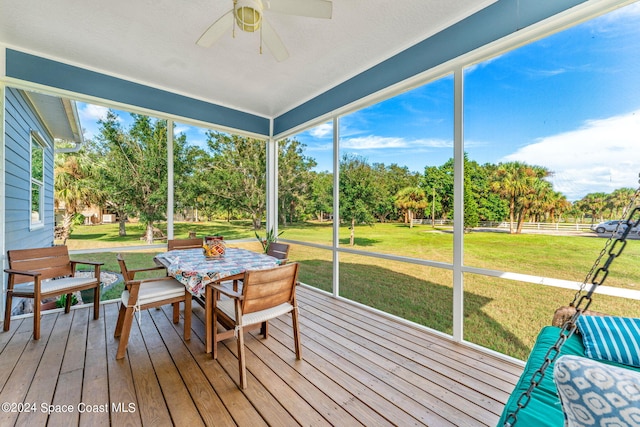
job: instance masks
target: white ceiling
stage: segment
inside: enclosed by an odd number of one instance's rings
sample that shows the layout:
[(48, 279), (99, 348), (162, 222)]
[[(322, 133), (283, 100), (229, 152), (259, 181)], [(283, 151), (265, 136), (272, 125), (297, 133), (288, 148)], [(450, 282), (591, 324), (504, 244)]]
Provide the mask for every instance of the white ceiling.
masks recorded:
[(0, 43), (12, 48), (232, 108), (266, 117), (275, 117), (489, 5), (496, 0), (333, 0), (333, 17), (329, 20), (284, 15), (266, 11), (265, 15), (280, 36), (289, 51), (289, 58), (278, 63), (266, 48), (259, 54), (259, 34), (236, 31), (235, 40), (229, 32), (209, 49), (198, 47), (195, 42), (216, 19), (232, 8), (232, 0), (5, 0), (0, 0)]

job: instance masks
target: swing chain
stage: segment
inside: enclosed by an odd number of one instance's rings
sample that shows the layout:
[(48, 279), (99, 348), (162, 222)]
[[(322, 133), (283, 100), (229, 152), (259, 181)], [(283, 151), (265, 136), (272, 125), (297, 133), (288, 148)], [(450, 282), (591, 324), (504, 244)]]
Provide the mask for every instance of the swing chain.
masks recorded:
[[(590, 307), (592, 300), (592, 295), (597, 287), (603, 284), (609, 273), (609, 269), (615, 258), (621, 255), (627, 243), (627, 237), (633, 228), (640, 224), (640, 207), (634, 207), (625, 223), (626, 227), (618, 237), (618, 230), (623, 221), (620, 222), (606, 243), (600, 254), (570, 305), (575, 307), (575, 312), (571, 317), (562, 327), (558, 338), (555, 343), (546, 353), (542, 364), (531, 377), (530, 384), (527, 390), (521, 394), (517, 401), (517, 408), (506, 417), (504, 426), (509, 427), (513, 426), (517, 421), (518, 412), (528, 405), (533, 391), (542, 381), (549, 366), (555, 362), (565, 341), (573, 335), (577, 328), (576, 322), (580, 315)], [(640, 186), (636, 191), (631, 203), (626, 207), (623, 213), (623, 219), (628, 210), (634, 206), (640, 192)], [(608, 253), (608, 259), (602, 267), (596, 268), (606, 253)], [(581, 295), (590, 278), (591, 287), (587, 294)], [(613, 246), (607, 250), (607, 246), (613, 241)]]
[[(608, 251), (608, 246), (614, 241), (614, 237), (618, 234), (618, 229), (622, 226), (623, 222), (627, 224), (627, 235), (630, 228), (629, 224), (630, 218), (626, 222), (622, 220), (620, 221), (611, 235), (607, 240), (599, 255), (593, 264), (590, 270), (581, 284), (580, 287), (575, 294), (573, 300), (568, 306), (574, 307), (576, 303), (583, 293), (587, 283), (591, 282), (591, 278), (598, 267), (602, 259)], [(636, 204), (636, 200), (640, 197), (640, 187), (638, 187), (630, 201), (623, 210), (621, 218), (626, 218), (629, 211)]]

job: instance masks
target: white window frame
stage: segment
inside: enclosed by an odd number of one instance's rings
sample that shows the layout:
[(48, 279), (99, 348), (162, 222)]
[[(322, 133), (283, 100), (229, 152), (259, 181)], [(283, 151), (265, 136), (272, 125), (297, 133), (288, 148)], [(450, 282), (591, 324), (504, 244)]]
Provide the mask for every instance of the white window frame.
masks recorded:
[[(31, 131), (30, 136), (29, 159), (29, 174), (30, 178), (29, 185), (29, 207), (30, 229), (31, 230), (44, 228), (44, 187), (45, 165), (44, 158), (46, 145), (43, 139), (37, 131)], [(41, 150), (42, 156), (42, 178), (41, 180), (33, 176), (33, 164), (34, 146)], [(34, 219), (34, 212), (33, 208), (34, 204), (33, 195), (33, 189), (37, 186), (39, 190), (38, 211), (38, 218)]]

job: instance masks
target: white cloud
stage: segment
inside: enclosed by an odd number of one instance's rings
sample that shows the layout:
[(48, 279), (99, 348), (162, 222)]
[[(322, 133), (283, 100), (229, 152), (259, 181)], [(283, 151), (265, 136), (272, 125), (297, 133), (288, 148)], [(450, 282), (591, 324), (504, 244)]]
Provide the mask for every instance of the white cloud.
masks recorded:
[(81, 120), (86, 120), (97, 121), (106, 118), (107, 113), (109, 108), (90, 104), (80, 104), (78, 112)]
[(544, 166), (555, 175), (548, 180), (554, 184), (554, 189), (566, 195), (569, 200), (581, 199), (585, 194), (595, 192), (609, 192), (622, 187), (636, 187), (640, 170), (640, 153), (638, 137), (640, 133), (640, 109), (627, 114), (598, 120), (589, 120), (576, 130), (542, 138), (534, 143), (524, 147), (512, 154), (506, 156), (500, 161), (523, 161), (529, 164)]
[(309, 134), (313, 137), (316, 138), (323, 138), (332, 135), (333, 130), (333, 126), (332, 123), (324, 123), (309, 130)]
[(435, 139), (407, 139), (400, 137), (386, 137), (371, 135), (372, 136), (348, 138), (340, 141), (340, 147), (345, 149), (362, 150), (389, 149), (414, 148), (441, 148), (452, 147), (451, 141)]

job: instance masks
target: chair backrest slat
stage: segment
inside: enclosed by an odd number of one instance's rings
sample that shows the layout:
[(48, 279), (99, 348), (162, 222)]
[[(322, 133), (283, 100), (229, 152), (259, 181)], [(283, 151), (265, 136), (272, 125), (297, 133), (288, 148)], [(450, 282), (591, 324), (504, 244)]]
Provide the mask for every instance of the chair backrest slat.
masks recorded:
[(243, 292), (242, 313), (246, 314), (262, 310), (279, 305), (286, 302), (293, 303), (295, 295), (295, 287), (297, 279), (298, 263), (293, 263), (266, 270), (256, 270), (246, 271), (243, 283)]
[(267, 254), (281, 260), (285, 260), (288, 259), (288, 255), (290, 247), (290, 245), (282, 243), (274, 242), (269, 244)]
[(199, 238), (195, 238), (191, 239), (172, 239), (167, 241), (168, 250), (175, 250), (188, 249), (201, 248), (203, 244), (203, 240)]
[[(72, 268), (68, 252), (67, 246), (54, 246), (44, 248), (9, 250), (7, 253), (9, 268), (17, 270), (41, 272), (41, 280), (69, 276), (73, 274)], [(15, 283), (22, 283), (34, 281), (32, 277), (16, 275), (15, 278)]]

